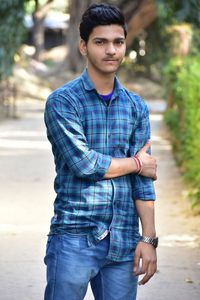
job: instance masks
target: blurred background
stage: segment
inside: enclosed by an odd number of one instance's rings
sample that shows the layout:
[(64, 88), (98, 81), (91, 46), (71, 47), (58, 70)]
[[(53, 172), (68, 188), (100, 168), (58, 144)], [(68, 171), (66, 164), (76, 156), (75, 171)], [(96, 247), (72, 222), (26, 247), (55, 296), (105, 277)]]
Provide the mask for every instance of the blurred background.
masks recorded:
[[(0, 258), (1, 274), (0, 299), (38, 300), (42, 298), (45, 281), (45, 270), (42, 262), (50, 218), (53, 212), (53, 193), (54, 165), (43, 122), (43, 114), (45, 102), (50, 92), (81, 73), (85, 63), (78, 50), (79, 34), (78, 28), (82, 12), (92, 3), (109, 3), (118, 6), (123, 12), (128, 23), (127, 52), (118, 75), (127, 88), (141, 95), (147, 102), (151, 114), (152, 136), (152, 148), (158, 158), (159, 170), (159, 178), (156, 186), (158, 198), (157, 213), (158, 232), (161, 239), (161, 246), (159, 251), (160, 266), (155, 280), (139, 292), (139, 300), (199, 299), (200, 291), (200, 158), (200, 25), (200, 8), (198, 0), (115, 0), (111, 1), (73, 0), (0, 0), (0, 189), (1, 210), (0, 215), (1, 252)], [(85, 300), (93, 299), (89, 290)]]

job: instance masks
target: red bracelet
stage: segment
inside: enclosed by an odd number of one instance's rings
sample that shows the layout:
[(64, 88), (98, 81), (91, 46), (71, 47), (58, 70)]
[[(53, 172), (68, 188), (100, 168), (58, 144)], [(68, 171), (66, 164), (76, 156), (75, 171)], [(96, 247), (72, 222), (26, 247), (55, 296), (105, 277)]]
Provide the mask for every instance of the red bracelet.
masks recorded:
[(133, 158), (135, 162), (137, 167), (137, 171), (134, 173), (138, 173), (140, 170), (140, 165), (138, 160), (135, 156), (131, 157)]
[(142, 166), (143, 166), (142, 162), (138, 155), (134, 155), (133, 157), (136, 163), (138, 171), (137, 170), (137, 174), (141, 174), (142, 170)]
[(136, 159), (138, 159), (140, 167), (140, 169), (138, 173), (139, 174), (141, 174), (143, 167), (142, 169), (143, 165), (143, 164), (139, 156), (137, 154), (135, 155)]

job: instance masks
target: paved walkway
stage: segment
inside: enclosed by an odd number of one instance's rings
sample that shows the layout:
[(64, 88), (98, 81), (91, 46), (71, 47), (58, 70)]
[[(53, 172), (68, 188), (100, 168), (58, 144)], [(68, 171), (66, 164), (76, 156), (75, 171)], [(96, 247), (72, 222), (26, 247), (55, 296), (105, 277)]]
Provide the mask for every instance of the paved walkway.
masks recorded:
[[(43, 102), (30, 101), (17, 108), (21, 118), (4, 121), (0, 123), (0, 198), (1, 203), (0, 218), (0, 232), (1, 236), (0, 243), (0, 300), (42, 300), (45, 281), (45, 269), (42, 263), (49, 224), (53, 209), (54, 194), (53, 190), (54, 166), (50, 148), (45, 136), (45, 129), (43, 123)], [(157, 196), (157, 228), (160, 239), (160, 246), (158, 250), (158, 266), (159, 270), (149, 284), (143, 287), (139, 287), (138, 300), (196, 300), (200, 298), (200, 251), (198, 242), (199, 238), (198, 234), (200, 229), (200, 218), (192, 216), (188, 209), (188, 204), (183, 198), (184, 187), (181, 180), (173, 159), (170, 146), (163, 123), (161, 113), (163, 102), (152, 102), (148, 104), (154, 112), (151, 116), (153, 134), (152, 139), (153, 153), (158, 157), (159, 167), (158, 181), (156, 182)], [(90, 290), (84, 300), (93, 300)]]

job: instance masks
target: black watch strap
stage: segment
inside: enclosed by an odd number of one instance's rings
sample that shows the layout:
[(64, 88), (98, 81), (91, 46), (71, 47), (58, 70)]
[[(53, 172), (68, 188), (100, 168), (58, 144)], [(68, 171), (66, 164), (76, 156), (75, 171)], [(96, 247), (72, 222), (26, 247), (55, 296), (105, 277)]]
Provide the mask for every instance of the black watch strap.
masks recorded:
[(158, 245), (158, 237), (153, 238), (151, 237), (145, 236), (141, 236), (141, 237), (140, 241), (146, 243), (153, 245), (156, 249)]

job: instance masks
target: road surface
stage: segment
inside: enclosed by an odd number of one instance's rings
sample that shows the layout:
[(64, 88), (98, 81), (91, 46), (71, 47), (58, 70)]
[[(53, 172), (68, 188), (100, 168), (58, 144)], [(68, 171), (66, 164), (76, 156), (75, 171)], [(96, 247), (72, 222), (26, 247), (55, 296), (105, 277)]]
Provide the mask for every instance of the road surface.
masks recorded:
[[(43, 121), (44, 102), (34, 100), (19, 103), (18, 108), (19, 118), (0, 121), (0, 200), (1, 204), (0, 217), (0, 232), (1, 236), (0, 243), (0, 300), (42, 300), (45, 284), (45, 268), (43, 261), (47, 233), (49, 229), (49, 224), (53, 210), (54, 190), (53, 192), (54, 165), (50, 147), (47, 141)], [(171, 148), (163, 122), (161, 113), (164, 102), (149, 102), (150, 109), (154, 112), (151, 116), (152, 132), (152, 146), (153, 152), (158, 158), (158, 180), (156, 184), (157, 195), (156, 212), (157, 231), (160, 238), (160, 245), (158, 251), (158, 272), (147, 286), (139, 287), (137, 300), (200, 300), (200, 252), (199, 245), (200, 217), (192, 215), (188, 208), (188, 204), (184, 198), (184, 186), (172, 156)], [(90, 289), (84, 300), (93, 300)]]

